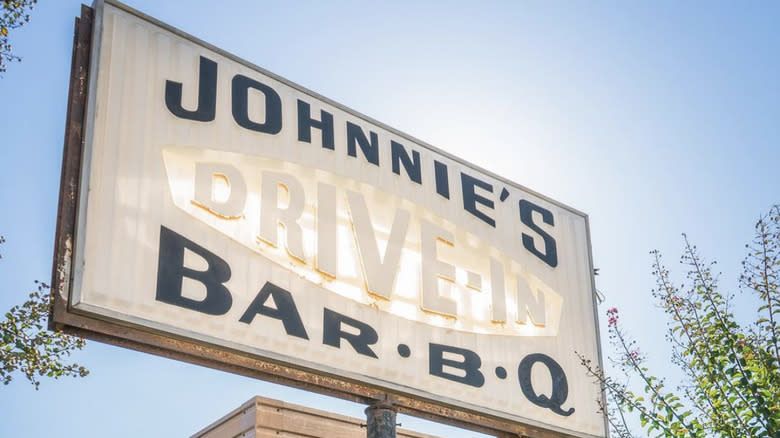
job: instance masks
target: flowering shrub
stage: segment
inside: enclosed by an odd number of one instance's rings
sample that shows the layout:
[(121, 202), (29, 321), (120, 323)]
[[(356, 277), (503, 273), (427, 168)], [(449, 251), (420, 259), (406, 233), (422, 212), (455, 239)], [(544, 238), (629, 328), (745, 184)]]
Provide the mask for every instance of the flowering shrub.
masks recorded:
[[(752, 294), (757, 306), (757, 319), (746, 323), (738, 322), (728, 306), (732, 295), (723, 295), (712, 271), (712, 263), (706, 263), (684, 234), (685, 250), (680, 262), (687, 267), (687, 286), (675, 287), (658, 251), (653, 251), (653, 274), (657, 282), (652, 294), (668, 317), (666, 338), (673, 347), (672, 363), (679, 367), (685, 378), (674, 391), (667, 390), (664, 381), (650, 373), (636, 344), (620, 326), (618, 308), (612, 308), (607, 311), (609, 338), (614, 353), (610, 358), (625, 379), (607, 374), (590, 360), (580, 355), (581, 360), (589, 375), (601, 384), (607, 396), (608, 406), (600, 406), (608, 418), (612, 435), (622, 438), (634, 437), (630, 429), (630, 416), (635, 415), (648, 434), (661, 437), (780, 437), (780, 293), (778, 282), (780, 271), (780, 206), (776, 205), (757, 222), (755, 238), (747, 247), (748, 254), (744, 261), (740, 283), (742, 291)], [(626, 383), (629, 377), (639, 378), (641, 394)]]

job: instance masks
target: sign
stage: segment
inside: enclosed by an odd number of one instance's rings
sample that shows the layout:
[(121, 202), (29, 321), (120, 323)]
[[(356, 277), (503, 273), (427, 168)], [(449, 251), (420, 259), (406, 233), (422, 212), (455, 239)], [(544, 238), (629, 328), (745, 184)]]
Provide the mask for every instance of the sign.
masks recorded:
[(606, 436), (603, 416), (595, 411), (600, 389), (588, 379), (574, 352), (599, 359), (587, 216), (461, 160), (117, 3), (97, 2), (93, 29), (75, 231), (72, 254), (57, 269), (60, 308), (54, 316), (62, 324), (96, 332), (94, 321), (109, 325), (112, 337), (154, 344), (123, 333), (149, 333), (234, 357), (247, 357), (305, 372), (305, 376), (291, 378), (324, 389), (311, 375), (330, 379), (361, 388), (373, 388), (406, 399), (550, 433), (582, 437)]

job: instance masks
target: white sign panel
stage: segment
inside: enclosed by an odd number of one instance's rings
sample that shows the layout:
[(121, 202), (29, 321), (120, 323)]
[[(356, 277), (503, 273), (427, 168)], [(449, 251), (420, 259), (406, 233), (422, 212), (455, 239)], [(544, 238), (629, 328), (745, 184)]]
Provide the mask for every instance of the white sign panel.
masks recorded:
[(599, 358), (586, 216), (487, 172), (121, 6), (108, 2), (98, 5), (95, 26), (71, 306), (79, 312), (230, 349), (551, 430), (587, 437), (605, 435), (603, 418), (594, 405), (601, 394), (584, 373), (574, 352)]

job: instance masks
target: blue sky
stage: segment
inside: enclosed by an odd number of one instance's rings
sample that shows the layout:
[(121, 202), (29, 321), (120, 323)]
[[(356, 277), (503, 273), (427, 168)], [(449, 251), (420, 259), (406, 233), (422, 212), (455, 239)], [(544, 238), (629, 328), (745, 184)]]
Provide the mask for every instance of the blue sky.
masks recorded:
[[(709, 258), (718, 260), (724, 286), (736, 291), (740, 264), (756, 218), (780, 199), (780, 57), (779, 3), (675, 2), (632, 3), (602, 2), (394, 2), (381, 5), (337, 1), (289, 3), (127, 0), (130, 6), (409, 134), (589, 214), (595, 265), (601, 269), (596, 285), (608, 297), (600, 313), (613, 306), (620, 308), (625, 324), (649, 356), (650, 366), (660, 370), (668, 363), (668, 348), (662, 340), (663, 318), (651, 299), (650, 250), (661, 249), (669, 266), (678, 273), (683, 231)], [(75, 359), (91, 368), (90, 376), (81, 380), (45, 381), (37, 392), (19, 376), (11, 385), (0, 388), (0, 436), (105, 436), (187, 436), (256, 394), (362, 417), (362, 406), (93, 342)], [(0, 262), (0, 309), (22, 302), (36, 279), (48, 281), (50, 276), (74, 17), (80, 12), (78, 0), (41, 1), (27, 26), (12, 33), (12, 45), (24, 62), (12, 64), (0, 80), (0, 231), (6, 238)], [(404, 426), (443, 436), (475, 436), (404, 417)], [(754, 311), (737, 298), (738, 311), (748, 318)]]

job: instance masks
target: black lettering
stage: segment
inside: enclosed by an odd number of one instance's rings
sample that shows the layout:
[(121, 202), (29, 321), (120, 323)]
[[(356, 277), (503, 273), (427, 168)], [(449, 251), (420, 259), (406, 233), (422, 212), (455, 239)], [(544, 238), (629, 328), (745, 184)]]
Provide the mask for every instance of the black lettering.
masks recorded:
[(461, 174), (463, 201), (464, 209), (491, 226), (495, 228), (495, 220), (476, 208), (476, 204), (479, 203), (491, 209), (494, 209), (494, 201), (476, 193), (475, 187), (479, 187), (491, 193), (493, 192), (493, 185), (473, 177), (462, 172)]
[[(239, 74), (234, 76), (232, 80), (232, 112), (234, 119), (238, 125), (247, 129), (268, 134), (276, 134), (280, 132), (282, 128), (282, 114), (281, 99), (277, 92), (270, 87), (262, 83)], [(251, 120), (248, 113), (248, 100), (250, 88), (255, 89), (263, 93), (265, 104), (265, 122), (259, 123)]]
[[(248, 307), (239, 321), (250, 325), (256, 315), (259, 314), (281, 320), (287, 334), (304, 339), (309, 339), (291, 293), (267, 281), (250, 305)], [(275, 308), (265, 305), (269, 298), (272, 297)]]
[(436, 189), (437, 193), (447, 199), (449, 199), (449, 186), (447, 166), (440, 162), (434, 160), (435, 180)]
[(402, 164), (411, 181), (421, 184), (421, 172), (420, 155), (418, 151), (412, 149), (412, 156), (410, 157), (403, 145), (391, 140), (392, 171), (396, 174), (400, 175), (400, 165)]
[(213, 121), (215, 118), (216, 109), (217, 79), (217, 63), (201, 55), (199, 69), (198, 105), (196, 110), (192, 111), (187, 110), (182, 107), (182, 83), (166, 80), (165, 89), (165, 102), (167, 107), (171, 113), (180, 118), (204, 122)]
[(379, 164), (379, 156), (378, 137), (375, 132), (369, 131), (370, 137), (370, 144), (362, 129), (357, 125), (347, 122), (347, 151), (349, 156), (357, 157), (356, 144), (358, 144), (368, 162), (378, 166)]
[[(568, 396), (568, 385), (566, 376), (561, 367), (555, 360), (548, 356), (540, 353), (527, 355), (520, 363), (518, 369), (518, 376), (521, 389), (525, 397), (534, 404), (541, 407), (549, 409), (555, 413), (562, 416), (569, 416), (575, 412), (575, 408), (570, 408), (565, 411), (562, 407)], [(547, 367), (552, 379), (552, 393), (549, 397), (543, 394), (537, 395), (533, 387), (531, 377), (532, 367), (537, 362), (541, 363)]]
[(316, 120), (311, 118), (310, 109), (310, 104), (301, 100), (297, 100), (298, 120), (298, 140), (304, 142), (311, 143), (311, 128), (321, 129), (322, 148), (334, 150), (334, 138), (333, 115), (323, 110), (320, 111), (321, 120)]
[[(379, 358), (369, 346), (375, 344), (378, 340), (378, 334), (372, 327), (365, 323), (325, 308), (324, 311), (323, 334), (323, 344), (339, 348), (341, 344), (341, 339), (346, 340), (353, 348), (357, 353), (370, 357)], [(358, 334), (349, 333), (342, 330), (341, 325), (345, 324), (358, 330)]]
[[(232, 304), (232, 297), (229, 291), (223, 284), (231, 278), (231, 271), (227, 263), (222, 259), (204, 248), (182, 236), (162, 226), (160, 232), (160, 239), (156, 296), (156, 300), (211, 315), (222, 315), (228, 312)], [(184, 277), (200, 282), (206, 287), (206, 297), (200, 301), (195, 300), (182, 296), (182, 283)], [(207, 263), (207, 269), (203, 271), (197, 271), (184, 266), (184, 256), (185, 248), (202, 257)]]
[[(479, 370), (482, 364), (479, 356), (471, 350), (438, 344), (429, 343), (429, 374), (475, 387), (483, 387), (485, 380), (484, 376)], [(446, 366), (464, 371), (464, 376), (454, 374), (444, 371), (444, 366)], [(462, 357), (462, 361), (458, 361), (444, 358), (444, 352), (458, 355)]]
[(543, 253), (536, 248), (533, 237), (522, 232), (522, 242), (524, 247), (530, 252), (552, 267), (556, 267), (558, 262), (557, 253), (557, 249), (555, 239), (533, 222), (533, 212), (535, 211), (541, 214), (543, 222), (554, 227), (554, 218), (552, 212), (526, 200), (520, 200), (519, 203), (520, 214), (522, 223), (542, 237), (545, 247), (545, 252)]

